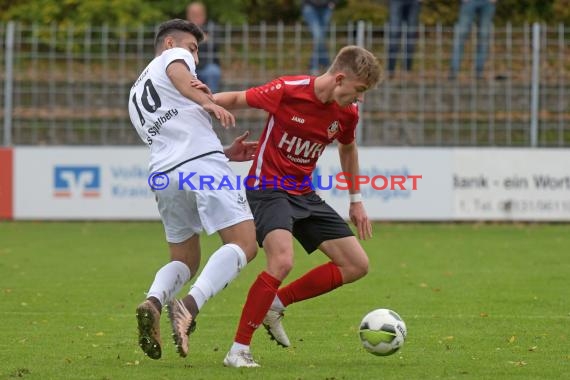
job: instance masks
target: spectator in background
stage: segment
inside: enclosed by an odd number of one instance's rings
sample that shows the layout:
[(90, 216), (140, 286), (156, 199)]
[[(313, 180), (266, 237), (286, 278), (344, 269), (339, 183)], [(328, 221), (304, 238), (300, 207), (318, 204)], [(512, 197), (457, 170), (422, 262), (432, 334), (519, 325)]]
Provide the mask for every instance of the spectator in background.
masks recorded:
[(212, 93), (218, 92), (221, 78), (221, 72), (220, 63), (218, 55), (218, 47), (215, 42), (214, 37), (214, 33), (216, 26), (213, 22), (208, 21), (206, 5), (203, 2), (195, 1), (188, 4), (186, 11), (186, 16), (187, 20), (192, 22), (200, 27), (204, 31), (205, 38), (200, 49), (200, 60), (196, 68), (196, 72), (198, 79), (207, 85), (210, 89)]
[(413, 62), (413, 58), (417, 36), (417, 29), (419, 21), (419, 17), (421, 0), (389, 0), (389, 48), (388, 71), (390, 77), (393, 77), (400, 48), (400, 37), (405, 23), (406, 27), (406, 33), (404, 51), (402, 58), (405, 71), (411, 71)]
[(321, 68), (325, 68), (329, 66), (330, 61), (326, 44), (326, 36), (333, 10), (338, 2), (338, 0), (303, 0), (302, 5), (302, 14), (303, 18), (309, 27), (312, 35), (313, 43), (313, 48), (310, 66), (310, 71), (312, 75), (318, 75)]
[(461, 3), (458, 22), (455, 27), (453, 50), (451, 65), (450, 79), (455, 79), (459, 71), (463, 54), (465, 41), (470, 32), (471, 26), (475, 18), (477, 18), (477, 29), (478, 31), (476, 53), (476, 75), (478, 79), (482, 79), (483, 75), (484, 67), (487, 56), (489, 44), (489, 37), (496, 6), (496, 0), (463, 0)]

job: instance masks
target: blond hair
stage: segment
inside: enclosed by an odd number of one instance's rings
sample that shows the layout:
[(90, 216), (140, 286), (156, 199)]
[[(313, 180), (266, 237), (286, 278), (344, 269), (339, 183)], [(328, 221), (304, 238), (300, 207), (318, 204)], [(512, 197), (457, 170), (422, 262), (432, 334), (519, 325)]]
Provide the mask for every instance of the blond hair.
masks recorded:
[(361, 47), (352, 45), (341, 48), (327, 72), (334, 74), (339, 72), (343, 72), (367, 83), (369, 88), (373, 87), (382, 80), (383, 72), (382, 66), (377, 58), (369, 51)]

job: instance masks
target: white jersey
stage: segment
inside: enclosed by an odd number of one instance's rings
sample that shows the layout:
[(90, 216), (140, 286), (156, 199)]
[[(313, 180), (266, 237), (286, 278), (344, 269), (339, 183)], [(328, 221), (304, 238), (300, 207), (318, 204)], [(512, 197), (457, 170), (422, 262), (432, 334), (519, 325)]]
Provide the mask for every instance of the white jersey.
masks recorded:
[(170, 63), (182, 59), (195, 77), (195, 62), (190, 52), (182, 48), (166, 49), (160, 56), (154, 58), (144, 70), (132, 87), (129, 96), (129, 115), (132, 123), (141, 138), (150, 147), (150, 159), (149, 168), (150, 172), (164, 172), (190, 159), (207, 153), (216, 151), (223, 152), (222, 144), (213, 130), (210, 115), (198, 104), (183, 96), (175, 87), (166, 74), (166, 70)]

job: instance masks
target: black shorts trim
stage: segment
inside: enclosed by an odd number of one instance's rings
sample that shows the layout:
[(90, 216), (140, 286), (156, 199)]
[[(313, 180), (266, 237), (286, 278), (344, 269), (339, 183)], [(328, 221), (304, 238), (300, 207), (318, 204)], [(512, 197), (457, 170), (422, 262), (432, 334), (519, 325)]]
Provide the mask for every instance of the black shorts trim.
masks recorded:
[(194, 157), (192, 157), (179, 163), (172, 167), (160, 173), (162, 174), (166, 174), (173, 171), (174, 170), (187, 163), (200, 158), (217, 153), (219, 153), (225, 155), (225, 153), (221, 151), (211, 151), (204, 153)]
[(283, 190), (275, 189), (268, 189), (264, 190), (247, 190), (246, 194), (253, 214), (256, 227), (256, 234), (258, 243), (261, 248), (266, 235), (274, 229), (284, 229), (290, 231), (308, 253), (314, 252), (324, 241), (346, 237), (355, 236), (344, 219), (314, 192), (301, 195), (292, 195)]

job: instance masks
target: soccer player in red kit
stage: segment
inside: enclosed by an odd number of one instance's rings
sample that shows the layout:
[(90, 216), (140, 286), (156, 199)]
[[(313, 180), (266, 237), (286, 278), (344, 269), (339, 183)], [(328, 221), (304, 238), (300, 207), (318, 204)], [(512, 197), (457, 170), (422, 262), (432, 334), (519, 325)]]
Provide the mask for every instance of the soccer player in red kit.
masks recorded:
[[(215, 94), (216, 103), (227, 109), (252, 107), (265, 110), (269, 114), (248, 178), (247, 197), (254, 216), (258, 244), (264, 248), (267, 258), (267, 266), (251, 286), (242, 313), (234, 343), (224, 360), (224, 365), (231, 367), (257, 367), (249, 348), (253, 333), (262, 323), (276, 343), (286, 347), (290, 343), (281, 323), (285, 306), (320, 295), (365, 276), (368, 270), (368, 257), (346, 222), (314, 192), (309, 179), (325, 146), (337, 140), (342, 171), (356, 176), (359, 171), (355, 131), (358, 119), (358, 101), (363, 101), (365, 91), (373, 87), (381, 80), (382, 67), (372, 53), (358, 46), (347, 46), (340, 50), (327, 72), (320, 76), (291, 76), (281, 77), (261, 86), (244, 91)], [(331, 261), (314, 269), (280, 289), (281, 284), (292, 268), (294, 252), (293, 237), (297, 239), (309, 254), (319, 248)], [(372, 229), (357, 189), (350, 189), (350, 218), (356, 226), (358, 237), (364, 239), (371, 237)]]

